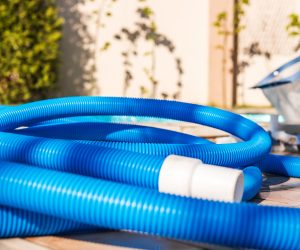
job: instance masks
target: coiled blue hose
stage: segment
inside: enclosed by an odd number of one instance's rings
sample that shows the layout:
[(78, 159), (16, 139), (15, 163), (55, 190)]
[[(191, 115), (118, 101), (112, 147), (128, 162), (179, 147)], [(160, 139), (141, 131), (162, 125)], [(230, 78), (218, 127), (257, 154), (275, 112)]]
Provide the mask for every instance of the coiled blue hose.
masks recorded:
[[(137, 175), (130, 173), (126, 166), (124, 158), (128, 159), (132, 159), (132, 154), (127, 154), (125, 158), (118, 152), (119, 157), (115, 157), (114, 166), (107, 162), (100, 163), (103, 159), (102, 155), (108, 154), (106, 149), (102, 147), (116, 147), (116, 143), (112, 143), (111, 141), (122, 142), (123, 149), (135, 151), (141, 153), (153, 154), (154, 149), (160, 149), (155, 154), (162, 154), (165, 148), (171, 147), (169, 144), (182, 142), (193, 144), (202, 144), (211, 142), (201, 138), (177, 132), (154, 128), (122, 124), (113, 124), (84, 122), (74, 123), (37, 126), (16, 131), (14, 133), (26, 135), (31, 135), (49, 138), (57, 138), (74, 140), (75, 139), (82, 143), (97, 145), (101, 147), (101, 153), (98, 153), (98, 157), (86, 157), (92, 161), (84, 159), (77, 160), (78, 171), (72, 165), (70, 168), (66, 162), (55, 164), (49, 161), (43, 162), (38, 162), (38, 159), (44, 159), (47, 155), (47, 149), (53, 152), (64, 146), (58, 146), (60, 141), (56, 140), (54, 149), (44, 142), (49, 140), (39, 138), (32, 138), (28, 141), (28, 137), (15, 137), (2, 135), (5, 142), (3, 150), (0, 143), (0, 159), (14, 161), (23, 162), (61, 171), (77, 173), (84, 175), (107, 179), (140, 186), (157, 189), (157, 181), (153, 181), (150, 185), (148, 181), (153, 180), (148, 172), (146, 182), (140, 182), (142, 179)], [(250, 168), (249, 167), (244, 170), (245, 179), (244, 196), (243, 200), (248, 200), (254, 197), (260, 189), (262, 181), (260, 169), (254, 167)], [(35, 146), (35, 152), (30, 151), (34, 158), (25, 160), (26, 155), (18, 153), (22, 149), (24, 144), (28, 144), (27, 149)], [(87, 148), (83, 156), (90, 156), (95, 148)], [(65, 150), (63, 158), (59, 153), (55, 153), (59, 159), (66, 159), (68, 154)], [(160, 166), (165, 158), (160, 158), (160, 161), (155, 163), (151, 162), (152, 166)], [(117, 168), (117, 174), (109, 174), (105, 172), (110, 171), (116, 171), (116, 166), (122, 166), (124, 169)], [(91, 142), (85, 140), (96, 140), (94, 139), (110, 141), (110, 142)], [(153, 178), (158, 181), (159, 168), (153, 172), (157, 175)], [(101, 172), (95, 170), (95, 166), (99, 166), (102, 163)], [(36, 144), (46, 144), (46, 146), (37, 148)], [(136, 142), (130, 146), (129, 143), (123, 143), (124, 141), (129, 142)], [(131, 178), (125, 180), (126, 175)], [(69, 142), (60, 142), (65, 145)], [(13, 144), (10, 148), (7, 144)], [(112, 154), (108, 159), (114, 157)], [(172, 145), (173, 148), (179, 145)], [(74, 144), (68, 144), (73, 147)], [(46, 152), (39, 154), (37, 152)], [(139, 179), (133, 180), (134, 177)], [(72, 120), (67, 121), (72, 123)], [(150, 144), (144, 144), (154, 142)]]
[(11, 208), (13, 207), (0, 206), (0, 219), (1, 223), (0, 230), (0, 238), (15, 237), (35, 236), (42, 235), (58, 234), (62, 233), (65, 234), (75, 232), (85, 232), (99, 230), (97, 227), (76, 222), (72, 220), (68, 220), (55, 217), (32, 212), (23, 209)]
[(120, 142), (148, 143), (171, 144), (197, 144), (212, 143), (209, 141), (199, 137), (173, 131), (157, 128), (127, 124), (122, 124), (84, 121), (83, 118), (79, 122), (77, 116), (76, 120), (70, 119), (64, 122), (54, 123), (53, 122), (41, 125), (37, 125), (29, 128), (13, 131), (15, 133), (26, 135), (32, 135), (42, 137), (53, 138), (58, 139), (79, 140), (101, 141)]
[[(160, 167), (166, 155), (175, 154), (197, 158), (207, 163), (239, 168), (258, 164), (262, 168), (270, 147), (270, 138), (258, 125), (240, 116), (214, 108), (176, 102), (155, 100), (93, 97), (73, 97), (47, 100), (6, 109), (0, 114), (0, 146), (0, 160), (29, 164), (26, 166), (2, 161), (0, 169), (0, 203), (9, 207), (0, 207), (1, 224), (0, 229), (0, 237), (64, 232), (64, 228), (59, 226), (67, 223), (66, 230), (90, 227), (72, 222), (57, 222), (47, 216), (54, 216), (96, 226), (119, 229), (126, 229), (180, 239), (241, 247), (279, 249), (296, 249), (299, 244), (299, 223), (297, 219), (300, 215), (297, 209), (263, 207), (247, 204), (233, 204), (192, 199), (159, 193), (148, 188), (157, 189)], [(116, 115), (149, 116), (179, 120), (202, 124), (224, 130), (244, 140), (244, 142), (224, 145), (218, 145), (186, 135), (180, 135), (175, 139), (168, 140), (168, 136), (175, 136), (175, 133), (126, 125), (103, 126), (104, 130), (97, 134), (100, 124), (77, 121), (73, 124), (67, 124), (63, 122), (41, 123), (46, 120), (83, 115)], [(260, 187), (261, 175), (257, 168), (251, 167), (244, 170), (248, 190), (244, 195), (245, 200), (254, 196)], [(138, 187), (71, 174), (55, 172), (53, 169), (97, 177), (122, 183), (140, 186)], [(45, 217), (45, 230), (33, 229), (32, 225), (36, 225), (37, 216)], [(14, 228), (7, 230), (10, 221), (8, 213), (15, 214), (15, 218), (20, 218)], [(164, 134), (153, 144), (148, 143), (158, 134)], [(89, 125), (88, 132), (82, 132), (83, 124)], [(21, 126), (29, 126), (28, 129), (12, 131)], [(32, 211), (22, 213), (14, 208)], [(31, 167), (29, 165), (52, 169), (50, 170)], [(143, 142), (143, 128), (146, 136)], [(43, 213), (35, 216), (32, 212)], [(106, 139), (110, 141), (94, 141)], [(47, 129), (53, 132), (47, 134)]]

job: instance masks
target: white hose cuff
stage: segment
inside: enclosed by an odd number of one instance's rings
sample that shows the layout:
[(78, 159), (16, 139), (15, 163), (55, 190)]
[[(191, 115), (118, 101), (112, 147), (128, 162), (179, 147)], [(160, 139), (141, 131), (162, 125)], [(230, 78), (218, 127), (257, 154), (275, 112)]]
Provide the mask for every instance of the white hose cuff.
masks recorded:
[(244, 189), (244, 179), (243, 172), (240, 170), (217, 166), (205, 164), (200, 160), (176, 155), (170, 155), (165, 160), (161, 168), (159, 178), (159, 192), (174, 194), (184, 196), (213, 200), (236, 202), (241, 201)]

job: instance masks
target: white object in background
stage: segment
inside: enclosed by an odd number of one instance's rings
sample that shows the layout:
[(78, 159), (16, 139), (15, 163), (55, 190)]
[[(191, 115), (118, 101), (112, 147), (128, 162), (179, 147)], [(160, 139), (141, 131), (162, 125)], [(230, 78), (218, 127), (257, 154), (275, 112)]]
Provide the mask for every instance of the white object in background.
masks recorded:
[(239, 139), (235, 137), (231, 136), (227, 136), (225, 137), (219, 137), (215, 139), (215, 143), (218, 144), (226, 144), (235, 143), (239, 141)]
[(279, 115), (277, 114), (271, 114), (270, 117), (270, 123), (269, 127), (270, 125), (269, 129), (271, 133), (277, 132), (279, 129)]
[(262, 89), (264, 94), (271, 103), (273, 107), (277, 110), (278, 114), (282, 115), (284, 119), (285, 123), (298, 124), (300, 123), (300, 111), (299, 107), (300, 91), (300, 79), (291, 83), (286, 84), (274, 87), (271, 87)]
[(206, 164), (197, 159), (174, 155), (169, 155), (165, 160), (161, 168), (159, 178), (159, 192), (167, 193), (196, 198), (223, 201), (238, 202), (242, 200), (244, 188), (244, 179), (243, 172), (240, 170)]
[(298, 137), (294, 135), (289, 134), (284, 131), (278, 131), (274, 132), (271, 132), (272, 138), (278, 141), (279, 141), (292, 145), (297, 145), (299, 144)]

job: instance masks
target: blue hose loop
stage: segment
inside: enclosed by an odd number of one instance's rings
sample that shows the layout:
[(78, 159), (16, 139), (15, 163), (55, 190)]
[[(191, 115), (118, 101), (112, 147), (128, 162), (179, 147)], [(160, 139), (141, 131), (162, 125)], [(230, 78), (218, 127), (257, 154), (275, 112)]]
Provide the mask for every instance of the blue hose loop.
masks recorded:
[(274, 174), (285, 176), (294, 177), (300, 178), (300, 159), (299, 157), (291, 156), (287, 156), (270, 154), (260, 162), (258, 164), (259, 168), (264, 172)]
[[(2, 140), (1, 159), (20, 162), (55, 169), (57, 170), (71, 172), (118, 181), (157, 189), (158, 176), (160, 167), (163, 160), (161, 157), (158, 163), (154, 164), (149, 158), (144, 161), (151, 163), (147, 165), (141, 164), (142, 167), (137, 166), (134, 155), (127, 154), (126, 158), (122, 153), (120, 158), (114, 155), (120, 155), (119, 151), (111, 151), (110, 155), (107, 150), (102, 148), (97, 150), (91, 147), (85, 148), (73, 143), (61, 141), (48, 141), (38, 138), (17, 138), (9, 134), (2, 134)], [(183, 155), (195, 157), (190, 153), (194, 151), (186, 151), (186, 145), (162, 145), (150, 144), (146, 145), (142, 144), (132, 144), (130, 148), (128, 144), (120, 143), (125, 147), (121, 149), (135, 151), (136, 149), (141, 153), (151, 154), (154, 150), (147, 150), (147, 146), (155, 149), (155, 155), (160, 153), (165, 156), (170, 154), (179, 153), (175, 149), (183, 149)], [(120, 171), (115, 171), (112, 165), (109, 161), (103, 161), (102, 167), (94, 168), (99, 165), (100, 161), (104, 154), (110, 156), (103, 159), (114, 159), (113, 166), (122, 166), (122, 169), (116, 169)], [(72, 159), (72, 155), (81, 156), (85, 157), (76, 160)], [(55, 152), (50, 159), (47, 151)], [(135, 159), (125, 164), (124, 159)], [(29, 155), (24, 152), (24, 147), (30, 152)], [(155, 169), (151, 168), (150, 164), (158, 167)], [(35, 131), (44, 126), (37, 126)], [(68, 148), (69, 150), (60, 151), (63, 148)], [(145, 156), (139, 156), (139, 159), (145, 158)], [(54, 135), (57, 135), (56, 131), (54, 128)], [(95, 153), (99, 157), (93, 157)], [(142, 179), (141, 176), (148, 176)], [(62, 157), (60, 152), (64, 152)], [(137, 171), (137, 169), (142, 169), (142, 171)], [(141, 159), (137, 162), (143, 162)], [(76, 161), (76, 167), (73, 165)], [(67, 135), (66, 131), (62, 131)], [(113, 174), (116, 172), (120, 174)], [(131, 178), (135, 176), (138, 178)], [(12, 142), (13, 144), (8, 147)], [(85, 159), (91, 159), (91, 161)], [(131, 167), (133, 164), (135, 167)]]
[(10, 130), (20, 126), (28, 125), (45, 120), (78, 115), (109, 115), (146, 116), (171, 119), (201, 124), (223, 130), (245, 141), (244, 142), (222, 145), (181, 145), (173, 150), (173, 154), (181, 155), (201, 159), (204, 163), (234, 167), (239, 167), (251, 165), (262, 159), (269, 152), (271, 145), (270, 137), (255, 123), (235, 114), (214, 108), (178, 102), (146, 99), (142, 99), (110, 97), (69, 97), (65, 98), (53, 99), (26, 104), (12, 108), (0, 114), (0, 131)]
[[(24, 163), (49, 169), (65, 172), (76, 173), (82, 175), (94, 177), (153, 189), (158, 190), (158, 182), (160, 170), (164, 160), (163, 156), (151, 156), (124, 151), (109, 149), (103, 147), (88, 145), (81, 145), (81, 143), (62, 140), (12, 134), (0, 132), (0, 160)], [(256, 171), (248, 171), (248, 167), (243, 170), (245, 178), (244, 196), (243, 200), (247, 200), (253, 198), (261, 187), (261, 173), (258, 169), (259, 175)]]
[(3, 206), (0, 205), (0, 219), (1, 223), (0, 228), (0, 238), (18, 237), (35, 236), (39, 236), (46, 235), (75, 233), (83, 232), (85, 233), (93, 231), (100, 230), (99, 228), (81, 223), (76, 222), (72, 220), (68, 220), (46, 215), (38, 213), (32, 212), (26, 210)]
[(130, 151), (112, 149), (90, 145), (85, 145), (79, 142), (64, 140), (20, 135), (0, 132), (0, 159), (6, 161), (18, 162), (50, 169), (60, 171), (75, 173), (82, 175), (86, 175), (129, 184), (150, 188), (158, 190), (158, 186), (159, 172), (165, 158), (161, 156), (154, 156), (130, 152)]
[[(51, 141), (47, 142), (41, 142), (42, 139), (37, 138), (37, 139), (32, 138), (29, 140), (26, 138), (22, 141), (2, 135), (2, 140), (4, 147), (2, 150), (1, 157), (2, 160), (8, 160), (22, 162), (35, 165), (56, 169), (61, 171), (76, 172), (81, 174), (104, 178), (124, 183), (128, 183), (157, 189), (158, 176), (159, 172), (159, 168), (147, 172), (147, 178), (140, 178), (140, 176), (145, 176), (145, 174), (141, 174), (140, 170), (137, 175), (136, 167), (134, 170), (135, 173), (132, 173), (132, 171), (128, 171), (128, 165), (130, 166), (137, 163), (131, 162), (125, 165), (123, 159), (135, 159), (135, 157), (108, 157), (111, 159), (120, 159), (122, 163), (123, 168), (118, 171), (113, 171), (121, 174), (117, 175), (108, 170), (114, 169), (106, 160), (102, 166), (106, 166), (106, 168), (99, 168), (95, 169), (95, 165), (99, 165), (99, 161), (93, 161), (88, 164), (86, 158), (76, 159), (77, 168), (75, 168), (72, 159), (67, 164), (65, 160), (69, 158), (65, 154), (63, 158), (59, 153), (59, 152), (55, 154), (58, 158), (51, 161), (47, 161), (43, 160), (50, 157), (45, 154), (40, 154), (37, 152), (46, 152), (55, 150), (62, 151), (59, 149), (65, 147), (70, 148), (70, 147), (74, 148), (74, 145), (69, 142), (61, 142), (56, 141), (52, 143)], [(198, 153), (198, 147), (193, 150), (188, 150), (186, 144), (178, 145), (164, 145), (150, 144), (146, 145), (142, 144), (132, 144), (130, 145), (122, 143), (117, 144), (125, 147), (121, 149), (127, 150), (130, 149), (131, 151), (150, 154), (163, 154), (163, 156), (171, 154), (179, 154), (194, 157), (196, 156), (192, 152)], [(21, 148), (32, 148), (34, 144), (35, 151), (31, 151), (31, 157), (25, 155)], [(75, 155), (87, 155), (91, 156), (91, 152), (96, 152), (89, 147), (88, 149), (83, 151), (81, 154), (75, 153)], [(44, 117), (47, 116), (48, 106), (52, 107), (51, 104), (54, 100), (50, 100), (50, 103), (45, 107), (46, 114), (43, 114)], [(15, 143), (16, 146), (8, 147), (6, 146), (11, 142)], [(143, 101), (145, 100), (128, 99), (129, 102), (137, 101)], [(29, 106), (40, 107), (41, 105), (34, 106), (33, 104), (22, 105), (25, 106)], [(18, 111), (19, 107), (15, 107), (14, 111), (19, 113), (23, 111)], [(147, 165), (142, 170), (147, 170), (151, 167)], [(221, 165), (226, 165), (226, 162), (223, 161), (218, 164)], [(102, 153), (106, 154), (107, 150), (101, 149)], [(41, 148), (36, 146), (37, 144), (40, 145), (46, 145)], [(50, 118), (54, 118), (61, 117), (57, 113), (56, 116)], [(188, 145), (192, 149), (193, 147), (199, 145)], [(35, 132), (41, 127), (43, 128), (43, 126), (40, 126), (36, 128)], [(205, 162), (205, 158), (197, 156), (201, 159)], [(160, 167), (162, 163), (155, 165), (151, 165)], [(259, 127), (252, 123), (251, 126), (254, 127)], [(86, 157), (89, 159), (95, 159), (95, 157)], [(138, 178), (134, 178), (132, 181), (132, 176), (138, 176)], [(119, 100), (121, 98), (107, 98), (110, 99), (115, 99)], [(28, 158), (26, 159), (20, 159), (21, 156)], [(78, 113), (74, 112), (69, 115), (74, 115)], [(77, 149), (76, 153), (77, 152), (81, 152), (81, 149)], [(110, 143), (110, 145), (115, 145), (118, 143)], [(152, 177), (149, 176), (149, 173), (153, 173)], [(53, 147), (49, 148), (49, 144), (53, 145)], [(101, 153), (100, 156), (96, 159), (102, 158)], [(95, 131), (95, 129), (93, 130), (88, 129), (88, 131)], [(214, 152), (212, 149), (208, 153)], [(69, 153), (70, 157), (72, 157), (72, 153)], [(113, 164), (116, 164), (116, 160), (114, 160)], [(207, 163), (217, 163), (207, 161)], [(149, 183), (148, 185), (148, 180), (153, 180)], [(186, 119), (186, 121), (191, 121), (193, 120)], [(111, 113), (115, 115), (120, 113)], [(57, 125), (54, 131), (58, 129)], [(59, 132), (65, 132), (64, 129)], [(47, 102), (49, 101), (42, 101), (42, 103)], [(215, 109), (220, 112), (225, 112), (219, 110)], [(213, 146), (221, 146), (219, 145), (210, 145)], [(109, 146), (107, 142), (105, 146)], [(228, 148), (228, 145), (224, 145), (224, 146)], [(61, 161), (62, 157), (65, 161)], [(59, 166), (57, 162), (61, 162)], [(67, 98), (70, 99), (77, 99), (75, 98)], [(76, 144), (77, 148), (80, 146)], [(40, 158), (36, 157), (38, 154)], [(89, 98), (82, 98), (85, 99), (91, 99)], [(167, 117), (168, 118), (175, 118), (173, 117)], [(72, 134), (70, 133), (63, 133), (66, 134)], [(57, 105), (56, 101), (54, 105)], [(197, 105), (191, 105), (194, 107)], [(145, 116), (148, 113), (144, 113)], [(42, 110), (40, 108), (38, 111)], [(58, 133), (53, 133), (56, 135)], [(122, 135), (124, 138), (124, 133)], [(15, 156), (10, 155), (14, 154)], [(25, 107), (25, 111), (27, 110)], [(24, 120), (24, 124), (26, 124)], [(6, 138), (6, 142), (4, 142)], [(23, 145), (27, 145), (26, 147)], [(160, 116), (164, 117), (163, 115)], [(246, 119), (243, 120), (247, 121)]]
[(249, 166), (251, 167), (248, 167), (243, 170), (244, 176), (244, 191), (242, 199), (244, 201), (250, 200), (254, 198), (257, 194), (261, 188), (263, 179), (262, 178), (262, 173), (259, 168), (254, 166)]
[(194, 199), (159, 193), (152, 190), (86, 177), (27, 166), (25, 167), (18, 164), (1, 162), (0, 167), (0, 200), (3, 205), (8, 205), (34, 212), (41, 212), (55, 217), (67, 219), (100, 227), (129, 230), (138, 232), (142, 232), (165, 237), (198, 242), (204, 242), (234, 247), (244, 247), (256, 249), (299, 249), (300, 244), (299, 229), (300, 209), (265, 206), (243, 203), (239, 204), (207, 201)]
[[(199, 158), (207, 163), (241, 168), (262, 160), (269, 151), (270, 143), (270, 138), (260, 127), (246, 119), (228, 112), (202, 106), (181, 103), (150, 100), (113, 98), (85, 97), (73, 97), (37, 102), (7, 109), (0, 114), (0, 127), (2, 131), (10, 131), (20, 126), (29, 126), (33, 136), (36, 123), (67, 116), (71, 117), (75, 115), (122, 115), (155, 116), (163, 118), (174, 119), (210, 125), (228, 132), (246, 141), (241, 143), (222, 145), (216, 145), (211, 143), (183, 144), (185, 139), (181, 137), (182, 144), (170, 144), (171, 148), (165, 149), (167, 144), (161, 143), (162, 147), (154, 155), (145, 155), (144, 146), (148, 143), (136, 142), (131, 143), (87, 141), (83, 136), (81, 141), (52, 139), (4, 132), (0, 133), (0, 159), (5, 160), (24, 162), (30, 165), (83, 174), (83, 164), (88, 163), (88, 175), (105, 176), (106, 179), (148, 187), (155, 188), (160, 167), (165, 155), (170, 151), (183, 155)], [(15, 198), (1, 198), (7, 192), (0, 193), (0, 202), (4, 205), (45, 213), (49, 216), (55, 216), (97, 226), (106, 227), (107, 223), (101, 223), (97, 220), (84, 218), (89, 214), (101, 211), (90, 205), (85, 216), (85, 208), (78, 205), (83, 197), (82, 193), (87, 191), (91, 180), (98, 181), (87, 177), (78, 176), (30, 167), (11, 165), (4, 163), (0, 167), (0, 176), (4, 176), (4, 180), (12, 180), (24, 172), (23, 181), (19, 182), (27, 184), (12, 188), (16, 190)], [(205, 236), (197, 237), (193, 227), (186, 227), (190, 233), (184, 232), (185, 237), (177, 237), (178, 232), (170, 235), (163, 233), (172, 229), (164, 228), (151, 230), (160, 220), (160, 215), (154, 215), (150, 220), (145, 214), (152, 214), (158, 199), (169, 200), (169, 196), (181, 200), (177, 203), (170, 198), (169, 210), (184, 207), (187, 200), (196, 204), (197, 210), (191, 208), (192, 216), (199, 218), (199, 225), (205, 225), (205, 218), (207, 213), (223, 214), (229, 217), (232, 212), (239, 211), (237, 215), (246, 215), (246, 211), (240, 209), (245, 205), (230, 204), (191, 199), (161, 194), (157, 192), (136, 187), (123, 185), (118, 190), (115, 183), (100, 181), (106, 183), (103, 187), (109, 187), (108, 195), (116, 194), (115, 200), (120, 201), (120, 192), (127, 192), (139, 193), (141, 189), (152, 194), (146, 196), (152, 203), (151, 209), (142, 215), (143, 220), (155, 221), (153, 225), (148, 221), (150, 229), (145, 230), (142, 223), (127, 221), (112, 223), (108, 223), (110, 228), (130, 229), (159, 235), (174, 238), (208, 242), (233, 246), (247, 246), (242, 243), (234, 241), (230, 235), (229, 240), (215, 239), (213, 227), (208, 223), (209, 232)], [(52, 175), (54, 185), (59, 178), (61, 183), (51, 187), (47, 184), (38, 187), (45, 187), (44, 194), (56, 191), (60, 198), (49, 210), (43, 210), (39, 204), (44, 204), (44, 198), (54, 196), (34, 195), (33, 199), (38, 199), (34, 204), (26, 204), (19, 201), (20, 190), (30, 198), (33, 193), (27, 192), (28, 188), (36, 187), (34, 181), (43, 181)], [(77, 179), (72, 185), (84, 181), (87, 185), (80, 185), (79, 189), (67, 194), (59, 191), (68, 186), (69, 180)], [(244, 193), (244, 197), (252, 197), (255, 189), (260, 184), (259, 178), (254, 178)], [(71, 201), (73, 209), (80, 208), (79, 217), (73, 216), (76, 212), (68, 211), (68, 215), (64, 217), (58, 208), (64, 210), (64, 204), (70, 204)], [(271, 249), (278, 246), (274, 239), (266, 243), (252, 243), (247, 237), (246, 243), (248, 248), (256, 244)], [(273, 212), (272, 208), (257, 208), (257, 206), (250, 206), (244, 209), (250, 209), (248, 214), (252, 214), (252, 210)], [(125, 150), (103, 147), (100, 143), (115, 145), (125, 145)], [(275, 208), (283, 215), (276, 221), (280, 223), (290, 210)], [(257, 170), (246, 168), (243, 173), (256, 176)], [(115, 209), (113, 204), (105, 202), (110, 204), (112, 210), (124, 209), (124, 205)], [(298, 239), (293, 241), (288, 237), (288, 244), (292, 246)], [(122, 159), (129, 159), (125, 165), (119, 164)], [(271, 223), (271, 218), (265, 216), (265, 223)], [(124, 133), (123, 136), (130, 141), (131, 135)], [(161, 206), (157, 211), (167, 211)], [(64, 195), (69, 197), (63, 204)], [(115, 221), (114, 217), (105, 219)], [(1, 175), (3, 170), (8, 176)], [(19, 169), (11, 172), (7, 169)], [(135, 209), (136, 205), (127, 209)], [(176, 225), (181, 224), (174, 219)], [(170, 225), (168, 221), (163, 227)], [(157, 142), (156, 149), (161, 145)], [(24, 228), (28, 227), (25, 220)], [(128, 152), (130, 150), (140, 153)], [(241, 216), (237, 218), (247, 219)], [(98, 218), (102, 217), (99, 212)]]
[(58, 139), (75, 140), (105, 141), (114, 142), (146, 143), (157, 144), (197, 144), (212, 143), (205, 139), (187, 134), (164, 129), (138, 125), (97, 122), (86, 121), (76, 122), (69, 120), (68, 123), (65, 122), (45, 124), (18, 130), (10, 131), (11, 132), (19, 134), (50, 138)]

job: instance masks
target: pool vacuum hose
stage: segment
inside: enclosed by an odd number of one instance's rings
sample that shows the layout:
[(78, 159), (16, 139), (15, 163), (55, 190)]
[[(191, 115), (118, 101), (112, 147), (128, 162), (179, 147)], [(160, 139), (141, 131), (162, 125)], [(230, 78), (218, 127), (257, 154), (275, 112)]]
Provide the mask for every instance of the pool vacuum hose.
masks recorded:
[[(264, 206), (243, 202), (254, 197), (260, 189), (262, 180), (261, 171), (295, 177), (300, 177), (300, 158), (269, 155), (271, 141), (268, 134), (257, 124), (239, 115), (215, 108), (173, 101), (111, 97), (68, 97), (35, 102), (1, 109), (0, 117), (0, 238), (67, 233), (77, 231), (96, 230), (100, 228), (117, 229), (151, 234), (174, 239), (196, 242), (204, 242), (219, 245), (260, 249), (300, 249), (300, 209), (291, 208)], [(117, 116), (156, 117), (200, 124), (223, 130), (241, 139), (241, 142), (228, 144), (215, 144), (205, 139), (177, 132), (143, 126), (124, 124), (100, 123), (95, 116)]]

